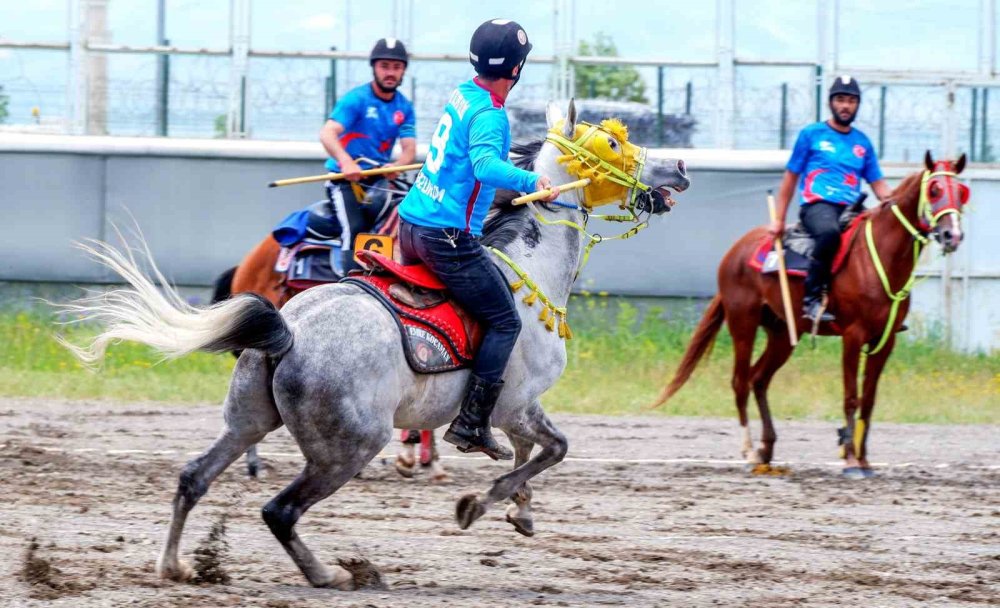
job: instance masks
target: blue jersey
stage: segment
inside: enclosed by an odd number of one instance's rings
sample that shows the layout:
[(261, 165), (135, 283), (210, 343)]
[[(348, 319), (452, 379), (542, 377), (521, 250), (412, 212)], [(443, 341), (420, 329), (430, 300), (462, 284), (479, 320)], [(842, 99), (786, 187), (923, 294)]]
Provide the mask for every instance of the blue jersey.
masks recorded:
[(540, 175), (514, 167), (509, 161), (510, 139), (509, 122), (501, 101), (474, 79), (460, 85), (452, 93), (432, 137), (425, 162), (412, 187), (398, 208), (399, 215), (410, 223), (426, 227), (455, 228), (481, 235), (484, 220), (498, 187), (524, 192), (533, 192)]
[(883, 177), (872, 144), (866, 135), (856, 128), (852, 128), (848, 133), (842, 133), (832, 128), (825, 122), (817, 122), (804, 128), (799, 134), (786, 168), (790, 172), (800, 175), (799, 186), (801, 193), (800, 204), (808, 204), (819, 200), (840, 204), (850, 204), (856, 201), (860, 191), (862, 178), (871, 184)]
[[(412, 104), (398, 89), (391, 100), (387, 101), (375, 95), (370, 82), (351, 90), (337, 102), (329, 117), (343, 126), (344, 130), (340, 137), (340, 143), (352, 158), (365, 157), (382, 164), (390, 160), (393, 147), (398, 138), (415, 138), (415, 118)], [(329, 172), (339, 172), (339, 163), (331, 157), (325, 165)], [(362, 164), (362, 169), (371, 167)]]

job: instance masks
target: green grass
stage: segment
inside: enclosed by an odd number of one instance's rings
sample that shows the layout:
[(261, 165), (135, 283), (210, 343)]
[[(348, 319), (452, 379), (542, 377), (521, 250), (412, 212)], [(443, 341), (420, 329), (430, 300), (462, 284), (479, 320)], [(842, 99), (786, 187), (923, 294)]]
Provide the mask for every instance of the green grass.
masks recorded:
[[(595, 297), (573, 297), (570, 316), (575, 338), (568, 343), (569, 365), (563, 378), (542, 399), (549, 411), (604, 414), (651, 414), (733, 417), (734, 407), (729, 381), (733, 348), (724, 327), (712, 352), (681, 391), (663, 407), (650, 411), (645, 407), (661, 390), (678, 364), (691, 333), (692, 303), (672, 301), (665, 307), (638, 308), (623, 300)], [(82, 368), (53, 338), (54, 330), (67, 331), (68, 338), (79, 342), (94, 330), (84, 327), (60, 328), (39, 311), (0, 314), (0, 396), (106, 399), (123, 401), (220, 402), (225, 394), (233, 364), (232, 357), (197, 354), (164, 364), (146, 347), (125, 343), (111, 348), (104, 369), (96, 374)], [(948, 351), (939, 342), (900, 340), (883, 375), (874, 417), (880, 421), (1000, 424), (1000, 356), (962, 355)], [(771, 410), (777, 418), (838, 420), (841, 416), (840, 344), (838, 339), (820, 338), (814, 351), (805, 341), (771, 384)], [(764, 340), (760, 337), (756, 348), (760, 352)]]

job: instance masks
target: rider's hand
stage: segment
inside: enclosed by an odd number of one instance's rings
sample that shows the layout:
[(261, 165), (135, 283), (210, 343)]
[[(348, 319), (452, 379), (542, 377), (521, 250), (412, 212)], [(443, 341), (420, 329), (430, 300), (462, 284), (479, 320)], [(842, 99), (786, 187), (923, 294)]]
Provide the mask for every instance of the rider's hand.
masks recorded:
[[(383, 177), (388, 180), (394, 180), (398, 178), (400, 174), (399, 172), (394, 172), (390, 173), (382, 174)], [(397, 166), (398, 162), (393, 161), (382, 164), (382, 168)]]
[(340, 171), (348, 181), (355, 182), (359, 181), (362, 178), (360, 166), (352, 160), (348, 160), (340, 163)]
[(556, 200), (560, 193), (559, 187), (553, 187), (550, 178), (543, 175), (538, 180), (536, 184), (536, 192), (546, 190), (550, 190), (550, 195), (540, 200), (547, 202), (552, 202)]
[(769, 234), (774, 238), (782, 237), (785, 229), (785, 225), (784, 221), (780, 220), (775, 220), (769, 225), (768, 230)]

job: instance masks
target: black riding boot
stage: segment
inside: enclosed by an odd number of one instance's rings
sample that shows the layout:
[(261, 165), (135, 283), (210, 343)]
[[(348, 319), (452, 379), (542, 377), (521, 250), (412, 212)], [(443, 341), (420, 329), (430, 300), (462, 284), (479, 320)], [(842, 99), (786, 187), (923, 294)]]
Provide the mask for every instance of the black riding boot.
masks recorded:
[(512, 452), (496, 442), (491, 433), (490, 417), (504, 384), (502, 381), (492, 384), (485, 381), (475, 375), (471, 375), (459, 414), (451, 424), (444, 436), (444, 440), (455, 445), (462, 453), (475, 452), (482, 452), (495, 460), (511, 460), (513, 456)]
[[(822, 265), (822, 263), (814, 259), (811, 263), (805, 282), (805, 295), (803, 301), (803, 316), (808, 319), (812, 320), (816, 318), (822, 305), (821, 301), (823, 289), (824, 277), (828, 273)], [(835, 316), (825, 310), (819, 317), (819, 322), (826, 322), (835, 321)]]

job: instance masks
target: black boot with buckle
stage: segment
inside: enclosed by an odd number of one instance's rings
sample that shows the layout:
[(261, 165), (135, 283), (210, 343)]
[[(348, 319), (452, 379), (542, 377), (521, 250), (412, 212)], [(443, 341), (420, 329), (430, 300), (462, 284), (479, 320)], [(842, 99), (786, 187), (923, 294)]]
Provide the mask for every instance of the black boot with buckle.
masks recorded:
[(513, 452), (496, 442), (491, 433), (490, 417), (504, 384), (503, 382), (489, 383), (472, 374), (469, 380), (465, 397), (462, 403), (460, 413), (451, 424), (444, 436), (444, 440), (455, 445), (463, 453), (482, 452), (495, 460), (513, 460)]
[(822, 305), (820, 297), (812, 297), (806, 296), (803, 302), (803, 316), (810, 320), (816, 320), (818, 315), (818, 322), (830, 322), (836, 320), (833, 314), (825, 310), (820, 314)]

